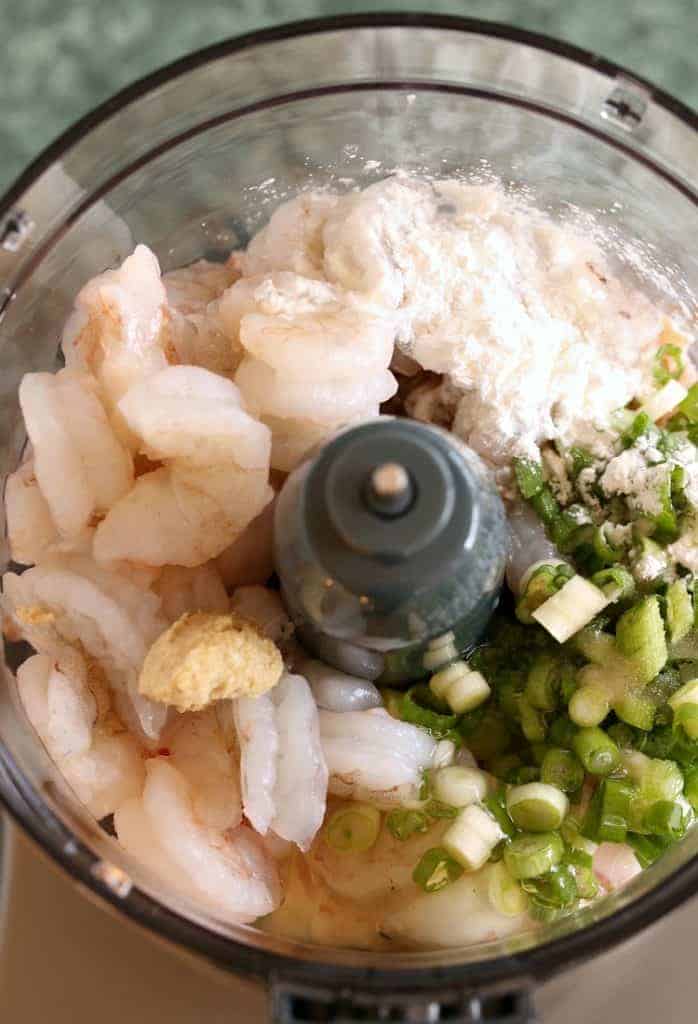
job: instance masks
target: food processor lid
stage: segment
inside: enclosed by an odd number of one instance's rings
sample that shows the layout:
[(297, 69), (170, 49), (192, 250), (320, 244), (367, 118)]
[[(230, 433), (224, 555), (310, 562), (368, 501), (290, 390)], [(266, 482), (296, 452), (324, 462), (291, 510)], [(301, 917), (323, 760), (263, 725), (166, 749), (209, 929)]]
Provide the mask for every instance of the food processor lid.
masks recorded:
[(425, 572), (437, 578), (456, 571), (471, 547), (478, 514), (477, 483), (451, 443), (439, 432), (413, 421), (385, 418), (345, 432), (325, 447), (310, 472), (305, 491), (305, 517), (310, 543), (325, 571), (355, 593), (375, 596), (386, 606), (400, 605), (409, 594), (425, 584)]
[[(485, 22), (440, 16), (410, 15), (365, 15), (298, 23), (234, 39), (189, 56), (131, 86), (83, 119), (52, 145), (22, 175), (0, 203), (0, 318), (69, 225), (98, 201), (115, 181), (174, 143), (165, 137), (166, 123), (145, 142), (137, 131), (143, 112), (138, 103), (158, 90), (161, 102), (181, 77), (230, 56), (251, 55), (254, 49), (333, 32), (366, 30), (367, 43), (382, 61), (380, 83), (409, 92), (423, 87), (499, 99), (513, 106), (547, 113), (559, 122), (576, 126), (643, 165), (695, 202), (695, 169), (698, 165), (698, 116), (677, 100), (599, 57), (547, 38)], [(639, 900), (623, 899), (611, 915), (590, 919), (582, 930), (557, 931), (553, 940), (538, 946), (496, 951), (479, 961), (463, 960), (463, 951), (394, 955), (391, 962), (377, 954), (299, 946), (293, 950), (245, 930), (237, 941), (149, 896), (147, 888), (120, 884), (119, 871), (109, 872), (109, 849), (95, 824), (93, 834), (72, 820), (54, 794), (23, 773), (11, 733), (13, 723), (8, 713), (0, 715), (0, 793), (7, 809), (23, 827), (76, 881), (143, 926), (222, 967), (260, 977), (281, 979), (297, 992), (308, 986), (354, 991), (455, 994), (464, 1006), (467, 993), (483, 987), (525, 986), (534, 978), (548, 976), (572, 961), (606, 949), (666, 913), (698, 888), (698, 862), (696, 858), (658, 876), (663, 880)], [(419, 41), (422, 31), (445, 31), (453, 41), (470, 37), (483, 47), (493, 43), (492, 80), (465, 82), (456, 76), (436, 83), (421, 79), (408, 54), (381, 47), (381, 32), (407, 30)], [(331, 68), (305, 89), (307, 94), (376, 87), (376, 81), (337, 85), (341, 69)], [(103, 143), (116, 132), (123, 144), (119, 166), (103, 166)], [(241, 113), (273, 102), (251, 98), (241, 87), (232, 107)], [(182, 119), (181, 133), (195, 132), (196, 102)], [(51, 195), (51, 182), (70, 171), (62, 196)], [(528, 68), (533, 53), (545, 60), (548, 73), (537, 80), (540, 68)], [(231, 114), (231, 104), (216, 116), (222, 124)], [(461, 75), (462, 66), (451, 51), (451, 63)], [(514, 85), (518, 72), (527, 89)], [(505, 52), (508, 81), (502, 80)]]

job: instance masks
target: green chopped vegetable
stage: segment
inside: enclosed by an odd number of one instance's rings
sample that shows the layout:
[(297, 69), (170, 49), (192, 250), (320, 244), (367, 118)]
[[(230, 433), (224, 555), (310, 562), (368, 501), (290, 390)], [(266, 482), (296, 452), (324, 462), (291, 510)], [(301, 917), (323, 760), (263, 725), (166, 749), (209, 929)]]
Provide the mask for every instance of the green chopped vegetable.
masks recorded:
[(698, 384), (693, 384), (689, 389), (687, 394), (677, 407), (677, 413), (683, 417), (688, 424), (698, 424)]
[(622, 615), (616, 626), (616, 642), (618, 649), (632, 664), (639, 684), (648, 683), (659, 673), (666, 663), (668, 655), (663, 621), (657, 596), (651, 596), (643, 599)]
[(530, 576), (516, 606), (516, 616), (525, 626), (533, 623), (532, 613), (559, 590), (574, 576), (574, 570), (564, 562), (539, 565)]
[(658, 386), (662, 386), (672, 379), (678, 379), (684, 371), (683, 353), (680, 346), (668, 342), (659, 347), (655, 356), (654, 377)]
[(491, 866), (488, 883), (488, 896), (492, 905), (497, 912), (508, 917), (515, 917), (525, 912), (528, 906), (528, 898), (521, 888), (521, 884), (511, 876), (503, 861)]
[(673, 711), (673, 723), (675, 731), (681, 730), (689, 740), (698, 740), (698, 680), (691, 680), (686, 683), (671, 696), (668, 702)]
[(457, 816), (458, 808), (438, 800), (430, 800), (425, 807), (426, 812), (432, 819), (453, 819)]
[(627, 602), (635, 595), (636, 591), (635, 581), (631, 573), (620, 565), (606, 568), (594, 573), (591, 577), (591, 582), (601, 590), (604, 594), (615, 602)]
[(452, 713), (443, 713), (434, 709), (435, 699), (428, 686), (420, 684), (411, 688), (403, 694), (399, 707), (401, 720), (424, 728), (437, 738), (451, 738), (458, 723), (458, 716)]
[(627, 840), (628, 844), (632, 847), (636, 857), (641, 867), (646, 868), (656, 861), (668, 847), (669, 841), (662, 837), (653, 837), (631, 833), (628, 833)]
[(557, 708), (560, 679), (560, 664), (559, 659), (549, 654), (540, 654), (534, 660), (527, 677), (525, 692), (525, 696), (529, 704), (536, 709), (549, 712), (553, 711)]
[(566, 715), (558, 715), (552, 722), (549, 729), (548, 736), (549, 741), (557, 746), (568, 749), (572, 749), (574, 738), (578, 732), (578, 728), (574, 724)]
[(606, 523), (594, 529), (592, 537), (592, 547), (597, 557), (604, 566), (611, 565), (619, 561), (623, 558), (623, 550), (612, 545), (607, 538)]
[(504, 849), (504, 862), (512, 877), (519, 880), (535, 878), (545, 874), (557, 865), (562, 859), (564, 852), (564, 844), (558, 832), (523, 834), (516, 836)]
[(429, 821), (426, 814), (418, 810), (402, 809), (394, 809), (387, 815), (386, 825), (391, 834), (400, 841), (406, 841), (414, 835), (425, 833), (429, 827)]
[(548, 485), (544, 484), (540, 490), (530, 500), (531, 504), (539, 518), (548, 530), (552, 529), (555, 524), (559, 519), (562, 511), (560, 506)]
[(635, 744), (635, 734), (633, 728), (624, 722), (620, 721), (612, 724), (606, 731), (609, 736), (621, 750), (632, 748)]
[(573, 740), (573, 748), (586, 770), (591, 774), (604, 776), (608, 775), (617, 768), (620, 763), (620, 752), (612, 739), (598, 727), (580, 728)]
[(570, 865), (561, 862), (558, 866), (546, 873), (533, 879), (525, 879), (521, 884), (523, 891), (529, 896), (532, 906), (544, 909), (558, 910), (571, 906), (578, 898), (578, 892), (575, 873)]
[(584, 780), (584, 769), (577, 757), (569, 750), (558, 747), (552, 747), (547, 750), (541, 766), (541, 781), (555, 787), (566, 793), (573, 793), (580, 788)]
[(516, 833), (516, 829), (508, 813), (506, 806), (506, 795), (504, 789), (500, 788), (495, 793), (488, 796), (483, 800), (483, 805), (494, 818), (505, 836), (512, 838)]
[(639, 412), (633, 419), (629, 427), (621, 434), (621, 441), (624, 447), (628, 448), (635, 444), (638, 438), (651, 431), (656, 429), (652, 420), (646, 412)]
[(649, 696), (637, 691), (628, 693), (614, 703), (613, 708), (619, 719), (628, 725), (644, 731), (650, 731), (653, 727), (656, 714), (656, 706)]
[(595, 460), (591, 452), (584, 448), (578, 446), (574, 446), (570, 448), (568, 455), (571, 461), (571, 468), (572, 476), (576, 478), (583, 470), (592, 466)]
[(539, 742), (544, 740), (546, 735), (546, 722), (544, 714), (532, 706), (525, 696), (519, 698), (519, 711), (521, 728), (525, 738), (531, 742)]
[(434, 893), (443, 889), (463, 875), (463, 867), (451, 857), (447, 851), (441, 847), (435, 847), (426, 851), (415, 868), (412, 877), (414, 882), (427, 893)]
[(684, 784), (684, 795), (695, 812), (698, 812), (698, 766), (688, 770), (685, 775)]
[(541, 492), (544, 486), (543, 468), (541, 463), (527, 458), (514, 458), (513, 467), (518, 488), (523, 498), (529, 500)]
[(678, 801), (660, 800), (651, 805), (644, 814), (643, 823), (644, 829), (651, 834), (677, 841), (684, 836), (689, 824), (689, 818), (684, 808)]
[(599, 725), (607, 716), (610, 710), (610, 705), (607, 693), (603, 688), (597, 685), (588, 684), (582, 686), (573, 694), (568, 707), (568, 714), (573, 723), (581, 727), (587, 727)]
[(611, 779), (604, 779), (600, 787), (600, 799), (599, 818), (594, 839), (600, 842), (605, 841), (621, 843), (625, 841), (630, 822), (631, 809), (635, 794), (635, 787), (621, 780)]
[(325, 842), (337, 851), (344, 853), (355, 853), (364, 852), (372, 847), (378, 838), (381, 822), (380, 812), (372, 805), (360, 803), (352, 803), (334, 812), (325, 825), (324, 834)]
[(525, 785), (515, 786), (509, 789), (506, 799), (509, 815), (518, 828), (530, 832), (547, 832), (560, 828), (569, 807), (569, 802), (563, 791), (552, 785), (539, 782), (532, 782)]

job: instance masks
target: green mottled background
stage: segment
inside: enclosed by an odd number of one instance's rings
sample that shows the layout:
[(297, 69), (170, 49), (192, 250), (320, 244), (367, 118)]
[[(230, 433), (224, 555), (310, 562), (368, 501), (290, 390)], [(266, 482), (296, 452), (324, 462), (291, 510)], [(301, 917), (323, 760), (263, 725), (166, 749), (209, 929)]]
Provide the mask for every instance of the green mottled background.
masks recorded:
[(461, 14), (500, 21), (557, 36), (604, 55), (649, 78), (694, 106), (698, 105), (697, 45), (698, 41), (698, 0), (470, 0), (383, 0), (374, 4), (350, 0), (139, 0), (0, 0), (0, 191), (33, 156), (69, 124), (126, 83), (183, 54), (223, 38), (284, 21), (343, 12), (425, 9), (433, 13)]

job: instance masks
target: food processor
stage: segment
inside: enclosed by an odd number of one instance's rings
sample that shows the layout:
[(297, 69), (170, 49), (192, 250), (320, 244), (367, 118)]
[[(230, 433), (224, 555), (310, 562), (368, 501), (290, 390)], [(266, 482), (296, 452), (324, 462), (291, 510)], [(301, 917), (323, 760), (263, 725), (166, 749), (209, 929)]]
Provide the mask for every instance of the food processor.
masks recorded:
[[(473, 181), (499, 179), (555, 218), (573, 220), (602, 235), (608, 256), (618, 271), (666, 308), (694, 317), (698, 290), (696, 168), (698, 164), (697, 118), (682, 104), (603, 60), (553, 41), (493, 24), (424, 15), (364, 15), (286, 26), (220, 44), (168, 67), (124, 91), (71, 129), (27, 170), (0, 204), (0, 468), (3, 476), (15, 469), (25, 442), (16, 394), (23, 373), (56, 368), (60, 333), (77, 291), (87, 279), (122, 260), (139, 241), (153, 248), (165, 271), (203, 257), (219, 261), (247, 241), (282, 201), (311, 186), (342, 191), (368, 185), (399, 169), (434, 177), (464, 175)], [(635, 934), (698, 891), (698, 835), (695, 831), (622, 890), (552, 924), (509, 940), (435, 951), (384, 953), (301, 944), (224, 922), (169, 889), (122, 850), (114, 838), (79, 805), (37, 741), (16, 700), (11, 673), (22, 653), (8, 647), (0, 706), (0, 795), (11, 816), (79, 886), (186, 955), (268, 986), (273, 1017), (280, 1021), (342, 1020), (481, 1021), (522, 1024), (535, 1018), (533, 991), (538, 982)]]

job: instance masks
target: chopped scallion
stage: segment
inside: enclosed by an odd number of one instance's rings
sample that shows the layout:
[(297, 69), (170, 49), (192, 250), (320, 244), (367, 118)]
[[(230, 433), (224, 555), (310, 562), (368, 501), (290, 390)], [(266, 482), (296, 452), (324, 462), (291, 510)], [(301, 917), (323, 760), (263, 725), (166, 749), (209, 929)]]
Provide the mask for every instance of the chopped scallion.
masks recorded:
[(380, 812), (372, 804), (352, 803), (334, 812), (330, 817), (325, 827), (324, 836), (326, 843), (339, 852), (348, 853), (358, 853), (367, 851), (374, 845), (379, 835), (381, 820)]
[(547, 832), (559, 828), (569, 808), (569, 802), (564, 792), (553, 785), (537, 782), (533, 782), (525, 785), (515, 786), (506, 793), (507, 809), (512, 820), (520, 829), (530, 832)]
[(446, 850), (441, 847), (433, 847), (424, 854), (415, 868), (412, 877), (414, 882), (427, 893), (434, 893), (443, 889), (463, 875), (463, 867), (452, 858)]
[(523, 834), (514, 838), (506, 846), (504, 852), (504, 862), (511, 875), (518, 880), (538, 877), (549, 871), (561, 861), (564, 853), (564, 844), (558, 832), (549, 833)]
[(591, 774), (605, 776), (609, 774), (617, 768), (620, 762), (620, 753), (615, 743), (599, 727), (581, 728), (573, 738), (573, 748), (586, 770)]
[(425, 833), (429, 827), (429, 821), (427, 815), (421, 811), (406, 809), (394, 809), (387, 815), (386, 825), (391, 834), (400, 841), (405, 841), (416, 834)]

